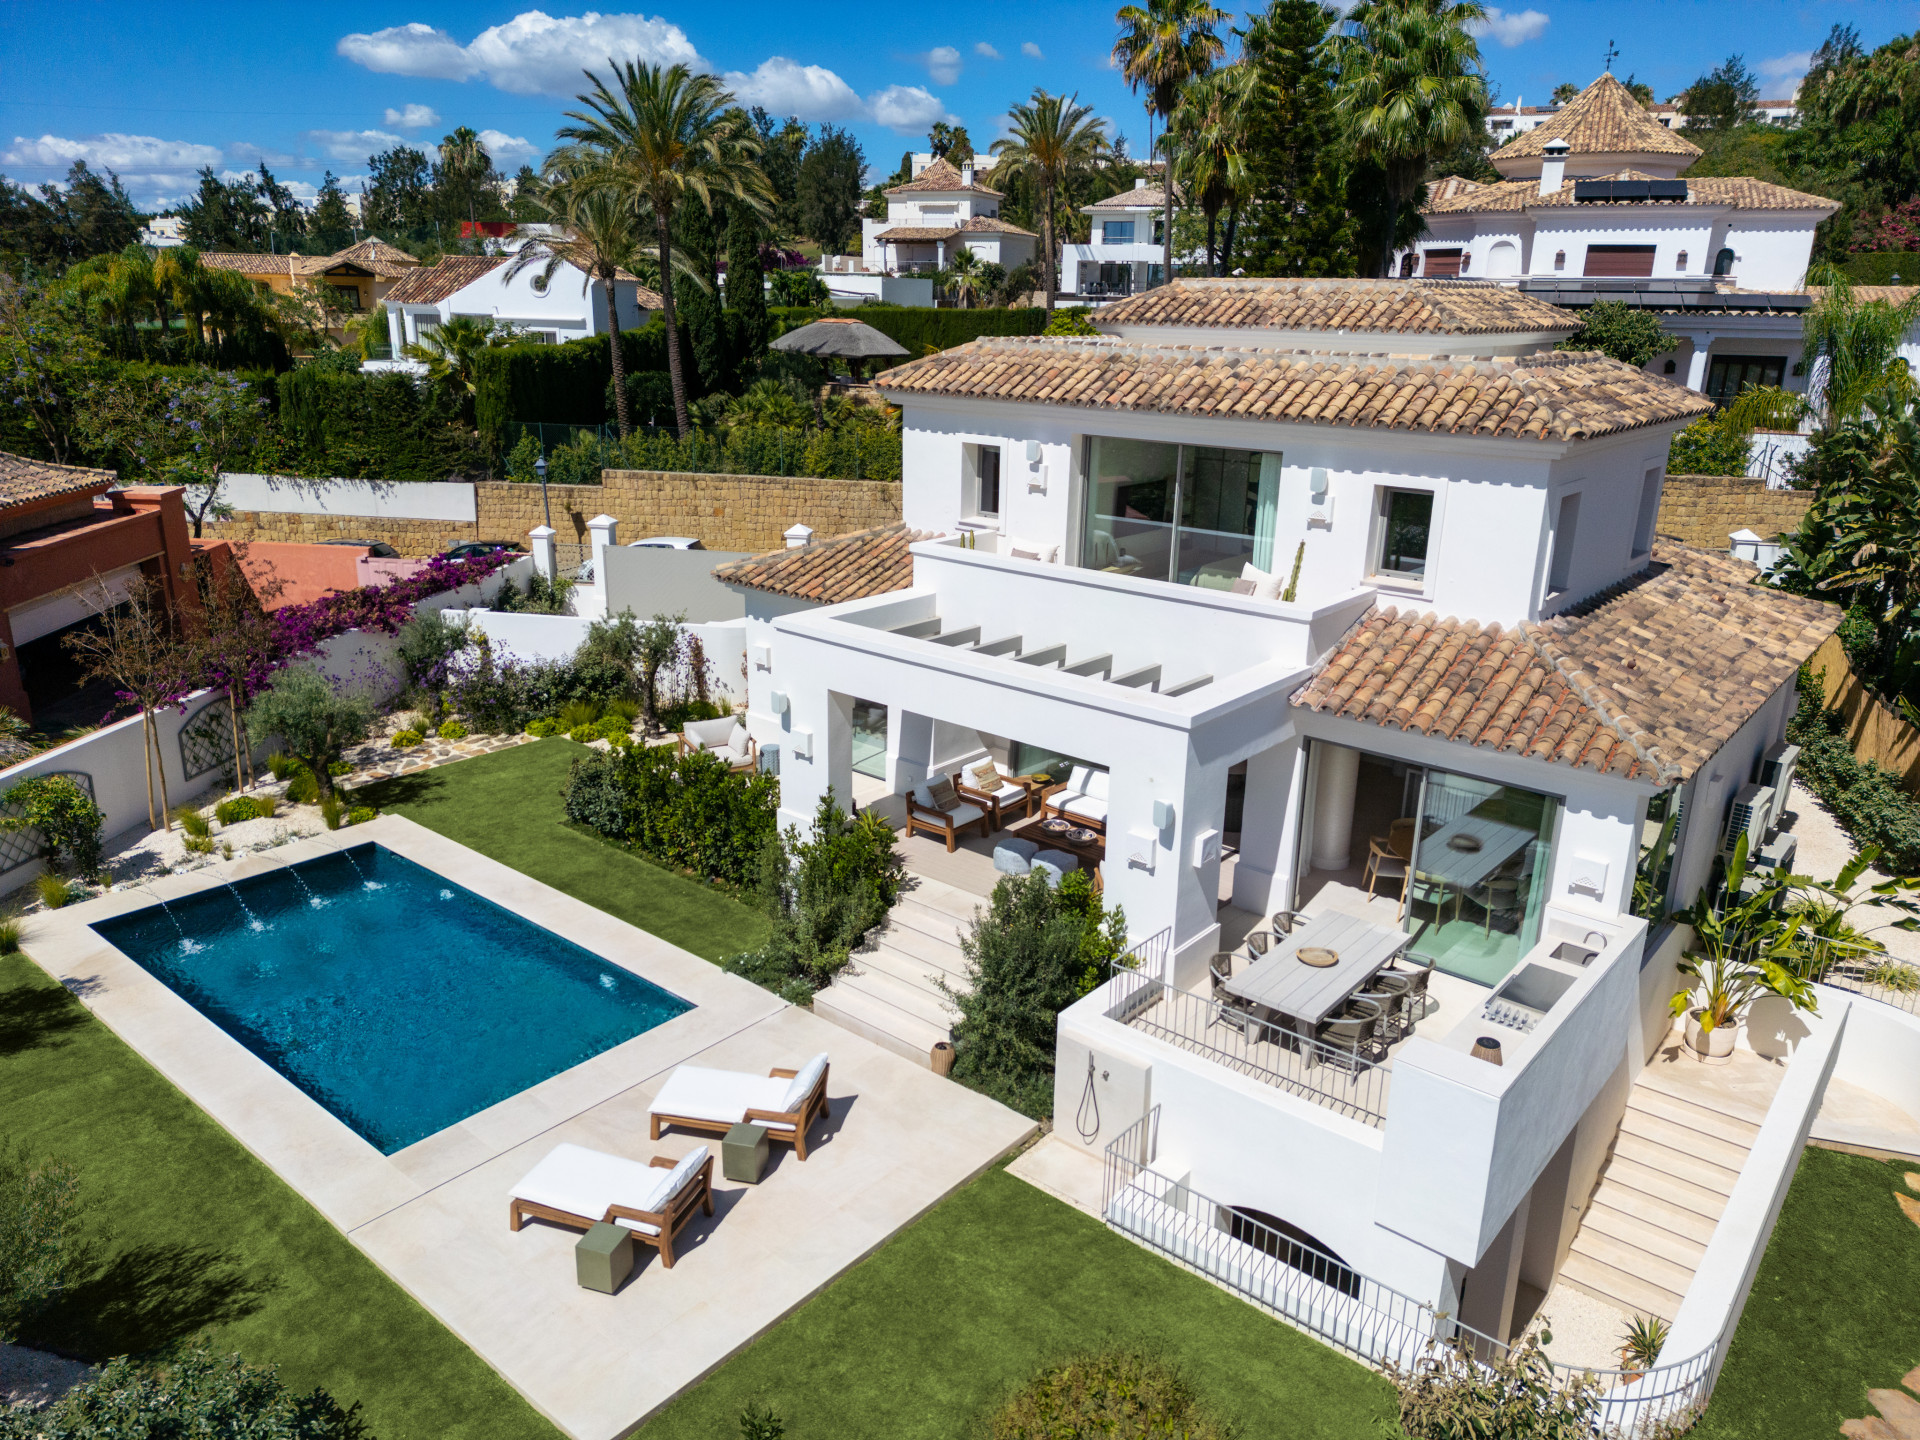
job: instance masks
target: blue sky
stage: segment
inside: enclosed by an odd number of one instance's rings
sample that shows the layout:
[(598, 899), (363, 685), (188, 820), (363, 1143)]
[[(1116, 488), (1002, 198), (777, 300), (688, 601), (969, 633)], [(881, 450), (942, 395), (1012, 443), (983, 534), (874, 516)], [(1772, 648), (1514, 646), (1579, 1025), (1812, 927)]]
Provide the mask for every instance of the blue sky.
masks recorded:
[[(329, 167), (353, 188), (369, 154), (402, 139), (426, 148), (459, 123), (483, 132), (506, 170), (545, 151), (583, 68), (608, 56), (683, 61), (722, 74), (741, 95), (784, 113), (850, 126), (877, 168), (890, 173), (903, 149), (922, 148), (933, 120), (961, 120), (981, 147), (997, 135), (1005, 109), (1037, 86), (1080, 92), (1140, 150), (1147, 129), (1141, 108), (1109, 66), (1114, 2), (839, 5), (751, 0), (600, 11), (396, 0), (326, 5), (153, 3), (145, 0), (8, 0), (0, 45), (0, 172), (29, 184), (59, 177), (76, 157), (118, 171), (139, 203), (154, 205), (191, 192), (199, 166), (241, 172), (262, 159), (305, 194)], [(1599, 72), (1608, 42), (1618, 43), (1617, 73), (1646, 79), (1663, 99), (1736, 49), (1762, 77), (1764, 95), (1788, 94), (1833, 22), (1855, 23), (1868, 46), (1920, 26), (1920, 4), (1779, 3), (1775, 0), (1662, 0), (1658, 3), (1535, 0), (1495, 10), (1481, 43), (1489, 74), (1503, 101), (1542, 102), (1561, 80), (1583, 84)]]

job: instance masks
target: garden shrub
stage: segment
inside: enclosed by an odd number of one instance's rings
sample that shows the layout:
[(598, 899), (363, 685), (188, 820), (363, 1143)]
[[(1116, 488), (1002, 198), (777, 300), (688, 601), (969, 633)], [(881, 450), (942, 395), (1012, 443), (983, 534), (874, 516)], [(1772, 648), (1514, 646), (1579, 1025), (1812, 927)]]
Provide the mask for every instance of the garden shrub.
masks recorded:
[(374, 819), (376, 813), (374, 808), (366, 806), (355, 806), (348, 812), (347, 823), (351, 825), (363, 824)]
[(267, 764), (270, 772), (276, 781), (284, 781), (299, 768), (299, 763), (290, 756), (280, 751), (274, 751), (268, 755)]
[(410, 748), (421, 743), (423, 736), (419, 731), (407, 728), (395, 732), (390, 739), (390, 744), (393, 748), (400, 749)]
[(321, 817), (326, 828), (331, 831), (339, 829), (347, 813), (347, 803), (338, 792), (329, 792), (320, 801)]
[(0, 817), (0, 828), (12, 832), (35, 828), (43, 836), (43, 857), (50, 864), (66, 861), (79, 875), (91, 877), (99, 873), (103, 864), (102, 837), (105, 814), (75, 779), (62, 775), (33, 776), (14, 785), (0, 796), (0, 803), (19, 813)]
[(557, 721), (549, 718), (544, 718), (529, 722), (525, 728), (525, 733), (536, 738), (546, 738), (560, 732), (560, 726)]
[(989, 1440), (1058, 1440), (1062, 1437), (1109, 1437), (1113, 1440), (1230, 1440), (1233, 1431), (1201, 1410), (1191, 1387), (1176, 1369), (1143, 1351), (1129, 1348), (1106, 1351), (1049, 1368), (1023, 1387), (990, 1419), (985, 1432)]
[(21, 1324), (58, 1297), (73, 1279), (83, 1257), (79, 1250), (79, 1229), (84, 1210), (76, 1168), (56, 1158), (33, 1162), (23, 1145), (0, 1136), (0, 1343), (10, 1343), (17, 1338)]
[(75, 888), (69, 880), (48, 870), (35, 878), (36, 892), (42, 903), (48, 909), (62, 908), (75, 898)]
[(199, 854), (211, 854), (215, 847), (215, 843), (211, 836), (198, 837), (188, 834), (183, 837), (182, 843), (184, 848), (188, 853)]
[[(850, 953), (886, 915), (898, 896), (904, 873), (891, 828), (875, 812), (865, 812), (851, 819), (837, 806), (830, 790), (819, 803), (811, 836), (803, 841), (791, 826), (783, 839), (769, 838), (759, 855), (757, 883), (772, 922), (771, 936), (761, 949), (726, 958), (722, 966), (796, 1003), (804, 1003), (846, 963)], [(778, 794), (773, 776), (755, 776), (752, 785), (766, 785), (770, 800)], [(722, 768), (711, 755), (688, 756)]]
[(183, 803), (175, 808), (172, 818), (179, 823), (184, 833), (190, 838), (205, 839), (211, 836), (212, 830), (208, 817), (202, 814), (196, 806)]
[(215, 809), (215, 819), (224, 826), (269, 816), (273, 813), (271, 797), (266, 797), (264, 805), (261, 797), (235, 796), (219, 802)]
[[(315, 780), (318, 795), (331, 795), (333, 775), (345, 773), (346, 764), (336, 759), (343, 748), (365, 738), (373, 718), (367, 700), (353, 693), (336, 689), (311, 668), (301, 667), (280, 672), (267, 690), (256, 697), (247, 715), (247, 731), (255, 744), (277, 735)], [(288, 797), (298, 799), (290, 788)]]
[(1718, 416), (1706, 416), (1692, 423), (1673, 436), (1670, 446), (1667, 468), (1670, 475), (1745, 476), (1750, 462), (1751, 434), (1729, 428), (1720, 423)]
[(609, 714), (600, 720), (592, 727), (597, 737), (612, 741), (629, 739), (633, 723), (631, 719)]
[(1105, 911), (1085, 870), (1066, 874), (1055, 889), (1041, 873), (1005, 877), (996, 884), (987, 914), (976, 914), (971, 932), (961, 939), (972, 989), (965, 993), (940, 985), (958, 1009), (953, 1078), (1038, 1120), (1052, 1113), (1057, 1014), (1103, 981), (1126, 947), (1124, 911)]
[(1471, 1437), (1536, 1437), (1540, 1440), (1577, 1440), (1597, 1434), (1593, 1413), (1601, 1387), (1591, 1372), (1570, 1375), (1562, 1381), (1541, 1346), (1552, 1341), (1549, 1332), (1527, 1337), (1501, 1355), (1477, 1354), (1464, 1337), (1450, 1343), (1431, 1337), (1423, 1354), (1404, 1370), (1389, 1359), (1384, 1368), (1399, 1390), (1399, 1432), (1413, 1440), (1467, 1440)]
[(441, 724), (437, 732), (438, 738), (448, 741), (456, 741), (466, 738), (469, 733), (467, 726), (458, 721), (450, 720)]
[(743, 886), (754, 881), (761, 854), (777, 834), (778, 781), (772, 777), (736, 775), (712, 755), (696, 753), (679, 757), (670, 746), (634, 747), (586, 756), (574, 762), (564, 800), (568, 819), (631, 844), (639, 853), (712, 880)]
[(529, 574), (523, 591), (509, 576), (502, 584), (490, 607), (496, 612), (561, 615), (570, 613), (573, 582), (562, 575), (551, 579), (536, 571)]
[(1881, 868), (1892, 875), (1920, 875), (1920, 806), (1901, 786), (1899, 776), (1872, 761), (1861, 762), (1854, 756), (1845, 718), (1824, 705), (1823, 677), (1804, 665), (1799, 676), (1799, 705), (1788, 727), (1788, 738), (1803, 749), (1795, 772), (1801, 784), (1821, 799), (1858, 850), (1870, 845), (1879, 847)]
[(386, 481), (435, 482), (484, 470), (485, 454), (474, 433), (465, 427), (457, 402), (444, 386), (420, 385), (401, 373), (371, 374), (305, 365), (278, 380), (279, 422), (294, 473), (346, 478), (374, 478)]
[(19, 952), (21, 943), (22, 927), (19, 918), (15, 915), (0, 916), (0, 955), (9, 955)]
[(682, 730), (687, 723), (727, 717), (735, 712), (727, 705), (716, 701), (693, 699), (661, 707), (657, 715), (657, 723), (663, 731), (671, 733)]
[[(417, 614), (401, 627), (396, 637), (396, 653), (410, 688), (425, 697), (425, 712), (429, 717), (439, 713), (454, 661), (472, 644), (472, 635), (466, 623), (451, 621), (440, 611), (432, 610)], [(510, 577), (503, 585), (512, 586)]]
[(248, 1366), (238, 1355), (218, 1356), (205, 1349), (192, 1349), (152, 1365), (122, 1355), (44, 1410), (0, 1410), (0, 1440), (174, 1440), (190, 1436), (246, 1437), (250, 1440), (373, 1440), (356, 1410), (343, 1409), (323, 1388), (298, 1396), (279, 1379), (276, 1367)]
[(601, 715), (601, 708), (596, 702), (586, 699), (575, 699), (562, 706), (556, 718), (559, 725), (564, 729), (570, 731), (591, 726), (597, 722)]
[(567, 732), (567, 738), (576, 743), (583, 744), (588, 744), (601, 737), (593, 725), (579, 725)]

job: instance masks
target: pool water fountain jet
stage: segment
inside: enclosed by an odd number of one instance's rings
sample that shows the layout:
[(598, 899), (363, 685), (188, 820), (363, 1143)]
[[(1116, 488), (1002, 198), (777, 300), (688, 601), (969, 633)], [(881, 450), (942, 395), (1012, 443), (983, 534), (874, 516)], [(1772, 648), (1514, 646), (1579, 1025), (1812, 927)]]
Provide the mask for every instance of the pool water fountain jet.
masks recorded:
[(325, 908), (329, 902), (316, 895), (300, 874), (297, 865), (288, 865), (287, 870), (299, 884), (308, 897), (311, 908)]
[(250, 928), (258, 932), (264, 931), (269, 928), (247, 905), (244, 899), (230, 880), (222, 882), (233, 895), (249, 922)]
[(203, 947), (199, 942), (190, 940), (177, 918), (172, 913), (164, 899), (149, 886), (142, 885), (137, 888), (153, 897), (158, 903), (167, 917), (174, 926), (179, 936), (181, 953), (186, 954), (198, 953)]

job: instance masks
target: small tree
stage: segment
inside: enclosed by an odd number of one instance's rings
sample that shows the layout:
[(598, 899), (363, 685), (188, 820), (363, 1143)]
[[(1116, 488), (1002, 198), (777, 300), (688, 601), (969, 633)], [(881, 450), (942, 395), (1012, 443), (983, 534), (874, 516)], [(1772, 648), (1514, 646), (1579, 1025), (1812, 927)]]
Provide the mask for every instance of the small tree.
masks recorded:
[(102, 841), (105, 814), (81, 786), (67, 775), (33, 776), (11, 787), (0, 799), (0, 803), (20, 810), (18, 815), (0, 817), (0, 828), (9, 831), (36, 829), (44, 839), (46, 861), (52, 866), (64, 857), (81, 876), (93, 877), (101, 871), (103, 858)]
[(1601, 1387), (1590, 1373), (1559, 1380), (1541, 1346), (1552, 1338), (1544, 1331), (1491, 1358), (1477, 1354), (1464, 1335), (1451, 1342), (1430, 1338), (1422, 1356), (1404, 1370), (1390, 1360), (1384, 1365), (1388, 1376), (1399, 1388), (1399, 1432), (1413, 1440), (1522, 1440), (1588, 1440), (1596, 1434), (1595, 1405)]
[(244, 742), (241, 717), (251, 692), (273, 663), (275, 652), (272, 625), (264, 606), (284, 592), (286, 582), (266, 567), (265, 573), (250, 578), (242, 569), (247, 547), (238, 546), (231, 562), (219, 563), (198, 556), (192, 564), (199, 605), (191, 620), (205, 682), (224, 689), (229, 703), (229, 726), (234, 758), (234, 783), (239, 786), (251, 785), (253, 778), (251, 747)]
[(276, 1367), (247, 1366), (238, 1355), (219, 1356), (206, 1349), (196, 1349), (152, 1367), (124, 1355), (44, 1410), (0, 1409), (0, 1440), (166, 1440), (187, 1436), (246, 1436), (250, 1440), (372, 1440), (356, 1410), (344, 1409), (322, 1388), (298, 1396), (279, 1379)]
[(277, 734), (289, 754), (304, 763), (315, 777), (322, 802), (336, 793), (330, 768), (346, 747), (366, 737), (372, 721), (371, 705), (359, 696), (337, 690), (311, 668), (301, 667), (280, 672), (270, 687), (255, 700), (246, 718), (249, 736), (256, 745)]
[(402, 627), (397, 636), (397, 653), (410, 685), (428, 696), (433, 715), (437, 718), (443, 706), (443, 696), (451, 681), (454, 662), (469, 649), (472, 639), (467, 623), (448, 620), (441, 611), (430, 610), (418, 613)]
[(268, 442), (267, 402), (236, 374), (201, 367), (189, 376), (165, 375), (136, 385), (117, 380), (93, 383), (77, 416), (77, 429), (95, 451), (123, 456), (126, 475), (152, 484), (186, 486), (186, 506), (195, 538), (200, 538), (207, 518), (225, 518), (232, 510), (220, 498), (220, 486), (227, 470), (259, 451)]
[(1677, 343), (1675, 337), (1665, 332), (1656, 314), (1616, 301), (1598, 301), (1583, 313), (1580, 329), (1556, 346), (1561, 351), (1598, 351), (1637, 368), (1643, 367), (1655, 356), (1674, 349)]
[(1797, 972), (1793, 962), (1800, 956), (1799, 932), (1809, 917), (1804, 912), (1783, 920), (1780, 907), (1793, 877), (1774, 870), (1751, 895), (1741, 896), (1741, 885), (1747, 874), (1748, 838), (1743, 834), (1726, 869), (1723, 904), (1717, 904), (1712, 886), (1700, 890), (1692, 906), (1673, 917), (1693, 928), (1694, 944), (1677, 962), (1679, 972), (1696, 983), (1673, 994), (1669, 1008), (1677, 1018), (1693, 1011), (1703, 1039), (1718, 1029), (1739, 1025), (1752, 1001), (1770, 993), (1787, 999), (1796, 1009), (1817, 1011), (1817, 998), (1809, 981)]
[(655, 730), (658, 707), (657, 682), (662, 669), (672, 665), (679, 652), (681, 631), (686, 619), (682, 612), (672, 615), (656, 614), (653, 619), (638, 629), (635, 654), (640, 670), (641, 693), (646, 729)]
[(58, 1158), (33, 1163), (23, 1145), (0, 1138), (0, 1345), (15, 1340), (22, 1322), (49, 1304), (70, 1282), (78, 1263), (77, 1234), (83, 1211), (77, 1170)]

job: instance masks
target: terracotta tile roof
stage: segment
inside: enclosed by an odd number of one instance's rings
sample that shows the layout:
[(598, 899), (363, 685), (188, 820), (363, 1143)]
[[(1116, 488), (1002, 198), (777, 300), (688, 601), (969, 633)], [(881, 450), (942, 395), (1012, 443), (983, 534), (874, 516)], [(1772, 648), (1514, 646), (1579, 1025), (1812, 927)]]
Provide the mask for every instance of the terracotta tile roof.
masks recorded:
[(1035, 232), (1027, 230), (995, 217), (973, 216), (958, 228), (964, 233), (993, 233), (1017, 235), (1037, 238)]
[(1404, 279), (1324, 280), (1217, 278), (1177, 279), (1101, 309), (1092, 317), (1099, 328), (1140, 325), (1472, 335), (1546, 331), (1570, 335), (1579, 322), (1562, 309), (1495, 282)]
[(1002, 193), (977, 183), (967, 184), (959, 169), (943, 158), (936, 158), (919, 175), (905, 183), (887, 188), (884, 192), (887, 196), (920, 193), (968, 193), (998, 195)]
[(200, 263), (203, 267), (253, 275), (293, 275), (295, 257), (284, 254), (263, 254), (243, 252), (223, 252), (207, 251), (200, 254)]
[(1754, 585), (1758, 570), (1731, 557), (1661, 540), (1647, 571), (1561, 615), (1512, 630), (1378, 607), (1367, 614), (1292, 701), (1303, 708), (1539, 760), (1666, 784), (1691, 777), (1773, 696), (1838, 626), (1839, 607)]
[(932, 242), (949, 238), (958, 233), (956, 226), (899, 226), (880, 233), (876, 238), (885, 242)]
[(378, 279), (387, 280), (397, 279), (419, 267), (419, 260), (389, 243), (370, 238), (327, 256), (297, 257), (295, 261), (296, 274), (318, 274), (341, 264), (352, 264), (369, 271)]
[[(1920, 285), (1889, 285), (1883, 286), (1855, 285), (1850, 288), (1853, 298), (1858, 302), (1880, 301), (1895, 305), (1903, 304), (1920, 291)], [(1809, 286), (1806, 292), (1817, 300), (1824, 299), (1828, 287)]]
[(1690, 777), (1786, 683), (1836, 628), (1842, 614), (1838, 606), (1753, 584), (1756, 568), (1726, 555), (1663, 540), (1657, 542), (1649, 571), (1563, 614), (1526, 628), (1536, 646), (1578, 689), (1632, 727), (1636, 744), (1672, 779)]
[(1427, 183), (1427, 203), (1431, 205), (1446, 200), (1451, 200), (1468, 193), (1484, 188), (1485, 183), (1453, 174)]
[(503, 256), (464, 256), (448, 255), (431, 267), (418, 267), (401, 278), (386, 297), (389, 304), (424, 304), (437, 303), (507, 262)]
[(1514, 358), (1411, 357), (1147, 344), (1102, 338), (987, 337), (887, 370), (874, 383), (894, 394), (944, 394), (1115, 411), (1134, 411), (1546, 440), (1581, 439), (1704, 415), (1713, 408), (1707, 397), (1594, 352), (1551, 352)]
[(114, 471), (68, 466), (0, 452), (0, 509), (50, 498), (103, 491), (115, 483), (116, 477)]
[(907, 546), (932, 537), (935, 532), (908, 529), (903, 523), (817, 540), (802, 548), (777, 550), (720, 565), (713, 570), (714, 577), (723, 582), (823, 604), (834, 604), (906, 588), (913, 583), (913, 559)]
[[(1126, 190), (1082, 208), (1083, 212), (1110, 210), (1128, 210), (1141, 208), (1164, 209), (1166, 204), (1164, 184), (1150, 180), (1145, 186)], [(1176, 204), (1181, 202), (1179, 192), (1176, 186)]]
[(1548, 120), (1520, 134), (1493, 153), (1500, 159), (1543, 156), (1547, 141), (1563, 139), (1575, 154), (1608, 153), (1645, 153), (1694, 158), (1702, 153), (1699, 148), (1659, 122), (1610, 74), (1604, 74)]
[(1645, 779), (1639, 756), (1621, 733), (1531, 646), (1522, 632), (1378, 607), (1369, 611), (1311, 682), (1293, 695), (1291, 703), (1310, 710), (1557, 764)]
[[(1687, 177), (1687, 201), (1659, 200), (1576, 202), (1573, 179), (1565, 182), (1555, 193), (1540, 195), (1536, 180), (1528, 179), (1478, 185), (1439, 198), (1431, 187), (1422, 214), (1464, 214), (1491, 211), (1516, 211), (1542, 207), (1578, 207), (1586, 209), (1668, 206), (1681, 204), (1727, 206), (1748, 210), (1802, 210), (1837, 211), (1839, 202), (1748, 177)], [(1624, 169), (1598, 179), (1654, 179), (1640, 171)]]

